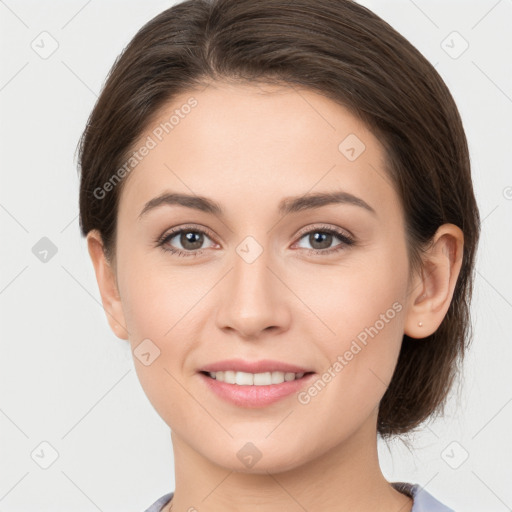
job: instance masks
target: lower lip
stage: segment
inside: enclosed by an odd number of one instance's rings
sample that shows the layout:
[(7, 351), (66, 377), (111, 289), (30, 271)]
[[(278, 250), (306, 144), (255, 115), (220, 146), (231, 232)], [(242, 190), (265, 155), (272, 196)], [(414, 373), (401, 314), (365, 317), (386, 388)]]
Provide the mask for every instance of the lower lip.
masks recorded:
[(266, 406), (276, 402), (299, 391), (304, 387), (309, 384), (314, 375), (314, 373), (303, 376), (302, 378), (291, 381), (285, 381), (279, 384), (263, 385), (259, 386), (251, 385), (243, 385), (231, 384), (219, 381), (200, 372), (199, 374), (211, 391), (221, 398), (240, 407), (246, 407), (253, 408)]

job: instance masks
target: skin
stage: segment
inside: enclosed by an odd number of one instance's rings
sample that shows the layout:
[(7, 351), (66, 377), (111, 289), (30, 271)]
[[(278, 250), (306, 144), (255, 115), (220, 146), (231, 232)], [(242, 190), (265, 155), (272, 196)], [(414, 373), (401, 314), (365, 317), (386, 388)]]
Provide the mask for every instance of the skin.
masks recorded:
[[(134, 146), (139, 148), (156, 127), (193, 96), (199, 103), (130, 173), (120, 198), (115, 262), (108, 263), (103, 254), (100, 232), (91, 231), (86, 239), (109, 324), (118, 338), (128, 340), (133, 351), (147, 337), (160, 349), (160, 356), (147, 366), (134, 356), (138, 378), (152, 405), (170, 428), (174, 452), (176, 484), (172, 510), (267, 512), (309, 510), (410, 512), (413, 500), (392, 488), (381, 472), (378, 460), (376, 426), (378, 406), (395, 368), (404, 333), (421, 341), (436, 330), (447, 312), (461, 266), (463, 233), (451, 223), (441, 226), (425, 259), (426, 272), (410, 277), (401, 204), (384, 171), (384, 148), (362, 122), (343, 107), (314, 92), (290, 87), (236, 85), (218, 82), (180, 95), (162, 109)], [(396, 301), (403, 307), (308, 404), (300, 404), (294, 394), (259, 410), (235, 406), (210, 393), (197, 372), (202, 365), (233, 357), (255, 360), (270, 358), (313, 369), (320, 377), (367, 327), (372, 326)], [(377, 214), (351, 204), (334, 204), (282, 216), (276, 211), (280, 199), (333, 189), (348, 191), (368, 203)], [(157, 237), (185, 224), (209, 230), (196, 257), (179, 257), (156, 246)], [(137, 219), (145, 203), (166, 190), (204, 196), (217, 201), (225, 212), (224, 217), (180, 206), (164, 205)], [(348, 247), (336, 236), (323, 244), (307, 234), (322, 232), (321, 225), (351, 233), (357, 244)], [(367, 148), (352, 162), (337, 147), (350, 134), (356, 134)], [(235, 250), (250, 234), (264, 250), (250, 265)], [(245, 467), (236, 455), (250, 441), (263, 455), (253, 467)], [(194, 245), (176, 236), (165, 245), (193, 253)], [(341, 246), (341, 250), (327, 255), (324, 251)]]

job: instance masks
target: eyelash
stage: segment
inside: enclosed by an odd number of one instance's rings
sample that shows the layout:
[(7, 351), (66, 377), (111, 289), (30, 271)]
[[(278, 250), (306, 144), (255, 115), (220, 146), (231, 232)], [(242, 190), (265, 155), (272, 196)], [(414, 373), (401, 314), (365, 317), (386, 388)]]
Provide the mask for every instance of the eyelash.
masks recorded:
[[(309, 255), (323, 255), (336, 253), (340, 251), (345, 250), (344, 246), (349, 247), (355, 245), (355, 240), (350, 236), (340, 230), (326, 226), (318, 226), (308, 231), (302, 232), (299, 236), (299, 240), (312, 233), (324, 233), (333, 235), (340, 239), (342, 243), (333, 248), (325, 249), (305, 249)], [(166, 252), (169, 252), (180, 257), (193, 257), (201, 255), (204, 249), (193, 251), (185, 251), (164, 246), (166, 243), (177, 235), (183, 232), (192, 232), (206, 235), (210, 238), (214, 238), (208, 230), (191, 226), (185, 226), (178, 229), (165, 233), (156, 240), (156, 245)]]

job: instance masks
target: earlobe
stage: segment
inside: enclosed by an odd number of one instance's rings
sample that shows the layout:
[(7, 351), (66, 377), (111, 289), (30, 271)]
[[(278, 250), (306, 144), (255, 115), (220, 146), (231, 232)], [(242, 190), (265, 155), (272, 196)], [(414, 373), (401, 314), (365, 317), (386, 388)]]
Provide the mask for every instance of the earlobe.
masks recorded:
[(432, 244), (424, 256), (424, 263), (421, 273), (421, 277), (414, 282), (409, 291), (409, 306), (403, 333), (412, 338), (424, 338), (434, 333), (442, 322), (450, 305), (462, 264), (464, 240), (463, 233), (460, 228), (452, 224), (445, 224), (438, 228)]
[(101, 234), (97, 230), (93, 230), (88, 233), (87, 238), (88, 251), (92, 261), (101, 297), (104, 310), (107, 316), (108, 323), (116, 336), (121, 339), (128, 340), (129, 336), (122, 307), (114, 270), (109, 262), (108, 262), (104, 252)]

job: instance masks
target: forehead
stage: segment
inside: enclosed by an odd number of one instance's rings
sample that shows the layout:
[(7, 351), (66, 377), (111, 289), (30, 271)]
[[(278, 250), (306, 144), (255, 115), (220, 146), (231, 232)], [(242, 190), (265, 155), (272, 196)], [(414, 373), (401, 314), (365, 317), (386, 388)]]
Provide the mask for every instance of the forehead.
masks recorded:
[(315, 92), (288, 86), (216, 84), (180, 94), (158, 111), (132, 149), (138, 153), (133, 169), (129, 172), (120, 203), (120, 210), (138, 215), (146, 202), (166, 190), (215, 197), (216, 201), (239, 207), (256, 207), (273, 202), (277, 204), (282, 197), (310, 192), (340, 189), (364, 197), (367, 202), (376, 204), (397, 199), (385, 171), (385, 152), (378, 140), (362, 122), (341, 105)]

